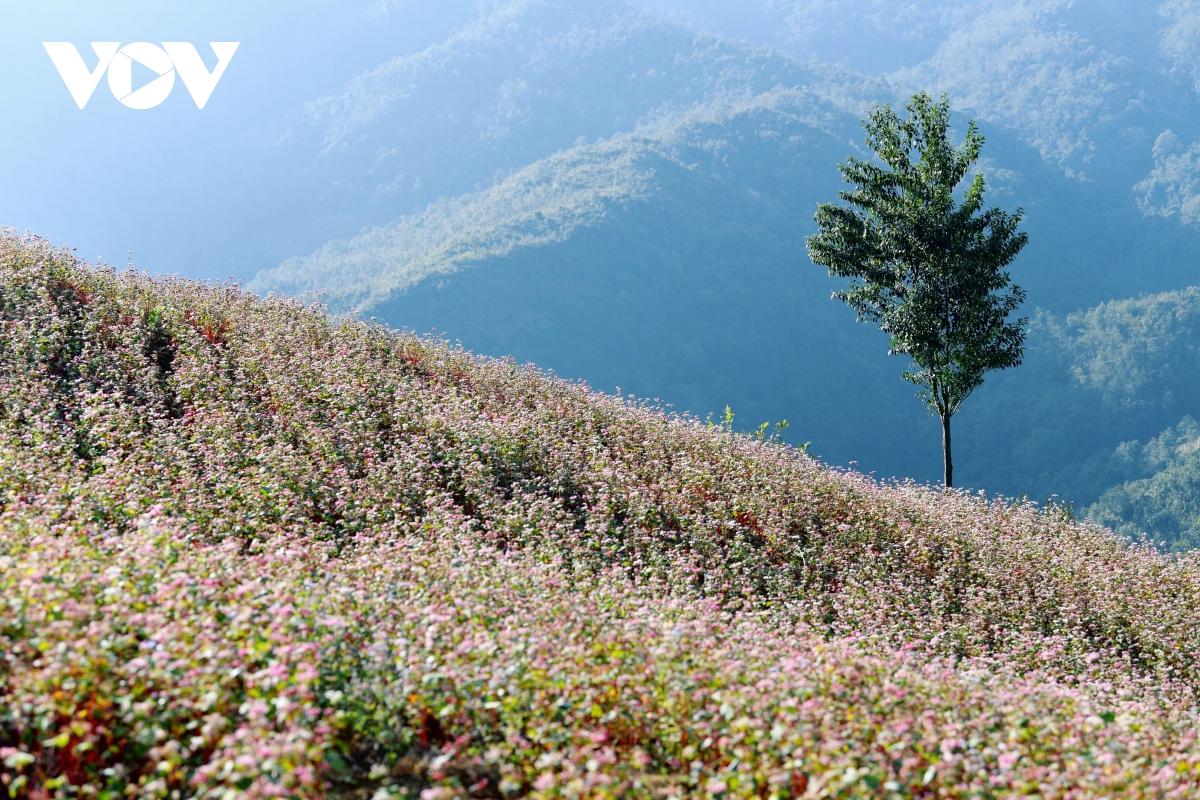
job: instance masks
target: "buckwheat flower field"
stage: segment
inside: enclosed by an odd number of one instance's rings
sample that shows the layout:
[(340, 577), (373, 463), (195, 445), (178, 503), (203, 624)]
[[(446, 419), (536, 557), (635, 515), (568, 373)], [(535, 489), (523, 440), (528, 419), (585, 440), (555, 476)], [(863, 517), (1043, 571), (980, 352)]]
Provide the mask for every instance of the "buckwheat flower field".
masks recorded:
[(599, 393), (505, 360), (492, 360), (288, 299), (86, 265), (43, 240), (2, 232), (0, 254), (0, 783), (11, 798), (472, 797), (1200, 797), (1200, 561), (1167, 557), (1050, 509), (831, 471), (798, 450)]

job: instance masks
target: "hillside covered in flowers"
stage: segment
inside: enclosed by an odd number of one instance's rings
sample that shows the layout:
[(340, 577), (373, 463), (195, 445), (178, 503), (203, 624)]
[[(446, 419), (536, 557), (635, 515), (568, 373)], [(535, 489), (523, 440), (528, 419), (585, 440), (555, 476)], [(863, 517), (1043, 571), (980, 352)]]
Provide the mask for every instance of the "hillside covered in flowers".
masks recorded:
[(10, 798), (469, 797), (1194, 797), (1200, 790), (1200, 559), (1165, 556), (1055, 510), (833, 471), (793, 448), (608, 395), (523, 367), (275, 297), (86, 265), (42, 240), (4, 232), (0, 245), (0, 780)]

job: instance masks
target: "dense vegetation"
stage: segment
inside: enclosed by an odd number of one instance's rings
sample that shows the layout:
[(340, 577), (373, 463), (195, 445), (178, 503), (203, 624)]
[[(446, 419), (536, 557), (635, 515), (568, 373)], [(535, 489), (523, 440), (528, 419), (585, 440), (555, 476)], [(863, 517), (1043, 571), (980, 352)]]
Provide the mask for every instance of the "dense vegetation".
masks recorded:
[(830, 471), (797, 450), (617, 399), (519, 367), (275, 297), (264, 301), (239, 289), (88, 267), (42, 241), (5, 234), (0, 250), (0, 584), (7, 606), (0, 635), (0, 779), (13, 797), (82, 796), (550, 796), (991, 796), (1016, 792), (1065, 797), (1193, 794), (1200, 785), (1195, 692), (1200, 688), (1200, 561), (1167, 558), (1055, 511)]
[(1110, 458), (1115, 466), (1134, 478), (1109, 489), (1088, 510), (1088, 517), (1132, 539), (1150, 536), (1161, 545), (1175, 551), (1185, 551), (1200, 547), (1200, 454), (1200, 426), (1189, 416), (1143, 445), (1136, 441), (1124, 442)]

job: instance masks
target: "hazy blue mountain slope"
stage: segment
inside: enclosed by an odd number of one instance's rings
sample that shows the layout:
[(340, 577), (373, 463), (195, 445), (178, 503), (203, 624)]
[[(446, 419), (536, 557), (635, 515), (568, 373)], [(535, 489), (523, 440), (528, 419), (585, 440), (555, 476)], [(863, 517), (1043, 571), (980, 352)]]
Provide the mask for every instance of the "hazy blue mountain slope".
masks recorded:
[(696, 30), (712, 30), (784, 51), (796, 57), (849, 66), (865, 74), (879, 74), (921, 62), (931, 57), (951, 29), (965, 3), (917, 2), (910, 0), (839, 0), (832, 2), (805, 0), (772, 0), (764, 3), (738, 4), (715, 0), (647, 0), (648, 7)]
[[(863, 78), (852, 73), (707, 34), (700, 34), (615, 0), (519, 0), (483, 6), (479, 18), (439, 44), (386, 62), (311, 104), (305, 145), (323, 151), (303, 171), (323, 205), (339, 207), (343, 228), (353, 219), (371, 221), (380, 229), (349, 244), (331, 242), (325, 255), (339, 262), (334, 281), (310, 260), (311, 275), (283, 282), (294, 287), (325, 287), (333, 298), (374, 298), (407, 284), (382, 277), (404, 263), (461, 261), (472, 256), (428, 232), (453, 218), (442, 203), (476, 213), (481, 206), (460, 196), (487, 193), (485, 217), (495, 219), (511, 199), (515, 218), (529, 211), (532, 202), (516, 198), (531, 181), (527, 172), (501, 195), (487, 190), (526, 166), (589, 142), (630, 133), (694, 151), (707, 146), (681, 118), (728, 116), (728, 108), (773, 103), (847, 140), (846, 153), (854, 152), (862, 138), (854, 122), (872, 102), (902, 99), (901, 85)], [(947, 74), (1033, 108), (1060, 128), (1048, 128), (1018, 109), (1002, 113), (964, 88), (956, 100), (992, 119), (986, 169), (996, 200), (1024, 205), (1035, 237), (1015, 272), (1039, 305), (1062, 313), (1141, 291), (1163, 291), (1197, 283), (1194, 249), (1199, 237), (1160, 214), (1187, 217), (1191, 157), (1181, 141), (1160, 147), (1158, 168), (1148, 151), (1165, 108), (1187, 115), (1185, 105), (1160, 98), (1181, 91), (1179, 74), (1159, 75), (1170, 61), (1157, 50), (1156, 22), (1129, 22), (1120, 7), (1091, 3), (1092, 17), (1055, 2), (1022, 6), (927, 4), (910, 20), (886, 2), (879, 12), (895, 13), (896, 32), (925, 18), (922, 36), (945, 36), (932, 66), (895, 75), (909, 85), (940, 86)], [(1096, 147), (1100, 133), (1120, 141), (1120, 153)], [(805, 216), (821, 197), (791, 198)], [(1109, 67), (1138, 71), (1136, 80), (1117, 80)], [(718, 159), (689, 156), (681, 160), (711, 168)], [(752, 177), (761, 183), (776, 173), (768, 166)], [(1085, 163), (1101, 181), (1080, 181)], [(1069, 168), (1068, 150), (1084, 160)], [(812, 168), (831, 168), (840, 156)], [(1152, 167), (1159, 177), (1143, 186)]]
[[(806, 203), (838, 191), (836, 163), (851, 145), (841, 146), (840, 137), (857, 133), (857, 119), (803, 88), (772, 91), (739, 103), (717, 103), (658, 120), (633, 134), (618, 135), (597, 144), (583, 144), (561, 151), (501, 178), (482, 191), (433, 202), (421, 211), (349, 239), (332, 241), (309, 257), (293, 258), (273, 270), (262, 272), (252, 284), (259, 289), (277, 286), (289, 291), (325, 290), (331, 307), (368, 309), (429, 275), (449, 273), (465, 263), (566, 238), (581, 225), (600, 224), (610, 208), (664, 194), (654, 179), (655, 171), (665, 162), (720, 179), (720, 191), (757, 196), (765, 195), (787, 204)], [(669, 200), (686, 204), (687, 195)], [(802, 217), (812, 216), (805, 208), (798, 210)]]
[(969, 411), (963, 414), (958, 441), (973, 455), (967, 469), (973, 484), (1012, 494), (1025, 493), (1042, 497), (1054, 493), (1083, 505), (1091, 503), (1110, 487), (1144, 475), (1139, 471), (1131, 472), (1127, 460), (1113, 458), (1113, 452), (1124, 443), (1151, 439), (1186, 415), (1200, 416), (1200, 288), (1109, 302), (1062, 318), (1042, 313), (1032, 321), (1025, 365), (994, 377), (968, 401)]
[[(1200, 269), (1195, 254), (1200, 251), (1200, 231), (1179, 225), (1177, 220), (1143, 215), (1133, 196), (1096, 181), (1082, 181), (1065, 176), (1061, 170), (1043, 160), (1035, 148), (1020, 141), (1018, 134), (1006, 128), (983, 123), (982, 128), (987, 138), (981, 167), (989, 179), (989, 202), (1008, 208), (1023, 207), (1030, 241), (1011, 269), (1014, 276), (1029, 292), (1029, 304), (1065, 315), (1116, 298), (1181, 289), (1200, 282)], [(957, 118), (965, 123), (966, 113)]]
[[(396, 269), (397, 262), (444, 261), (441, 238), (426, 235), (434, 217), (450, 220), (445, 209), (422, 210), (442, 198), (478, 194), (530, 164), (585, 143), (630, 133), (694, 151), (707, 146), (681, 118), (728, 116), (728, 108), (774, 104), (848, 140), (845, 153), (854, 152), (862, 138), (854, 123), (872, 102), (902, 99), (902, 85), (863, 78), (849, 72), (690, 30), (615, 0), (517, 0), (484, 6), (478, 19), (438, 45), (388, 61), (310, 105), (309, 145), (324, 152), (304, 170), (325, 204), (342, 208), (343, 222), (372, 219), (381, 230), (348, 246), (331, 242), (326, 254), (340, 263), (333, 281), (309, 260), (313, 275), (284, 282), (292, 286), (325, 286), (333, 297), (378, 297), (403, 285), (367, 272)], [(1117, 297), (1196, 284), (1196, 234), (1161, 214), (1188, 218), (1191, 157), (1181, 138), (1160, 147), (1156, 168), (1149, 149), (1167, 112), (1188, 116), (1187, 103), (1170, 99), (1191, 87), (1160, 48), (1157, 11), (1149, 22), (1114, 5), (1045, 3), (1010, 7), (1003, 4), (918, 4), (915, 17), (886, 2), (876, 11), (895, 16), (890, 25), (908, 37), (920, 18), (924, 37), (941, 37), (937, 56), (921, 70), (896, 73), (897, 81), (941, 87), (947, 74), (965, 81), (956, 101), (993, 119), (985, 167), (996, 200), (1026, 206), (1033, 242), (1015, 271), (1038, 305), (1063, 313)], [(973, 93), (980, 85), (1006, 99), (1003, 114)], [(511, 184), (505, 191), (518, 217), (529, 204)], [(807, 217), (821, 196), (789, 199)], [(492, 193), (487, 218), (502, 214), (505, 198)], [(757, 170), (752, 179), (762, 182), (776, 173), (769, 167)], [(1035, 107), (1050, 129), (1019, 110)], [(681, 157), (709, 168), (720, 159)], [(1136, 80), (1114, 77), (1117, 69), (1137, 71)], [(787, 18), (819, 18), (796, 7)], [(1085, 164), (1099, 180), (1080, 181)], [(832, 168), (838, 157), (812, 167)], [(479, 207), (474, 199), (451, 204)]]
[(973, 4), (962, 13), (931, 59), (893, 74), (904, 84), (935, 87), (949, 91), (960, 108), (971, 109), (990, 120), (1012, 126), (1044, 155), (1071, 174), (1122, 181), (1124, 193), (1130, 191), (1139, 168), (1146, 168), (1154, 139), (1163, 129), (1195, 117), (1197, 108), (1190, 85), (1169, 73), (1174, 62), (1161, 49), (1161, 32), (1167, 20), (1156, 13), (1155, 4), (1110, 2), (1103, 0), (1075, 3), (1047, 2)]
[(834, 63), (867, 75), (885, 75), (902, 87), (949, 91), (956, 107), (1008, 127), (1068, 174), (1105, 182), (1123, 196), (1145, 191), (1133, 188), (1156, 168), (1155, 139), (1171, 129), (1186, 151), (1200, 132), (1200, 5), (1191, 0), (981, 0), (857, 0), (772, 2), (749, 8), (708, 0), (654, 0), (652, 6), (694, 29), (709, 29), (749, 39), (804, 59)]
[[(479, 4), (476, 19), (438, 43), (388, 60), (313, 100), (281, 135), (254, 179), (229, 205), (241, 239), (262, 239), (261, 231), (284, 230), (302, 253), (317, 245), (316, 230), (338, 239), (418, 213), (439, 199), (479, 192), (528, 165), (575, 145), (674, 124), (680, 115), (726, 103), (741, 103), (778, 88), (800, 87), (822, 100), (833, 117), (860, 115), (873, 101), (896, 100), (914, 88), (949, 91), (957, 109), (991, 122), (990, 158), (1003, 170), (1020, 173), (1020, 202), (1061, 202), (1073, 194), (1060, 178), (1084, 185), (1055, 223), (1086, 230), (1054, 254), (1055, 274), (1073, 277), (1047, 287), (1048, 305), (1061, 312), (1140, 291), (1161, 291), (1197, 282), (1192, 235), (1179, 229), (1200, 219), (1200, 101), (1193, 58), (1200, 11), (1188, 2), (920, 2), (850, 0), (833, 4), (777, 3), (736, 13), (705, 2), (651, 3), (653, 13), (617, 0), (513, 0)], [(781, 48), (771, 51), (702, 31), (706, 22)], [(1097, 290), (1070, 307), (1057, 301), (1082, 282)], [(1099, 285), (1073, 278), (1105, 271)], [(1002, 159), (996, 151), (1001, 137), (1014, 145)], [(1163, 224), (1135, 224), (1143, 214)], [(1012, 161), (1040, 160), (1018, 169)], [(277, 249), (283, 235), (269, 236)]]
[(741, 101), (780, 86), (811, 86), (842, 107), (858, 110), (881, 95), (883, 84), (834, 67), (797, 61), (781, 54), (708, 34), (698, 34), (618, 0), (517, 0), (489, 5), (476, 21), (444, 41), (419, 52), (398, 57), (350, 80), (342, 90), (309, 103), (309, 125), (303, 128), (307, 137), (319, 136), (320, 156), (311, 161), (315, 173), (337, 180), (342, 202), (407, 213), (436, 199), (484, 189), (502, 175), (571, 146), (634, 131), (637, 126), (702, 105)]
[(1080, 1), (1038, 0), (1031, 2), (939, 3), (917, 4), (924, 9), (941, 6), (949, 23), (933, 56), (890, 73), (889, 78), (901, 85), (949, 91), (956, 107), (1009, 127), (1067, 175), (1097, 182), (1116, 198), (1135, 198), (1142, 213), (1192, 225), (1200, 222), (1200, 46), (1200, 5), (1191, 0)]
[[(437, 201), (420, 211), (347, 240), (333, 240), (311, 256), (294, 258), (256, 278), (254, 287), (298, 291), (325, 290), (333, 308), (368, 310), (428, 275), (448, 273), (467, 263), (563, 239), (582, 225), (601, 224), (608, 208), (635, 199), (662, 197), (648, 159), (665, 159), (721, 178), (734, 204), (738, 192), (774, 197), (808, 225), (817, 203), (835, 199), (839, 186), (836, 165), (848, 155), (861, 153), (859, 119), (809, 87), (780, 88), (736, 102), (716, 102), (662, 117), (602, 143), (577, 145), (514, 172), (481, 191)], [(990, 180), (992, 201), (1008, 207), (1024, 206), (1031, 243), (1014, 267), (1014, 274), (1038, 306), (1065, 313), (1118, 296), (1180, 288), (1197, 280), (1191, 254), (1200, 243), (1200, 235), (1166, 220), (1143, 217), (1129, 198), (1115, 198), (1098, 185), (1069, 179), (1004, 129), (989, 129), (988, 156), (980, 166)], [(1132, 264), (1152, 264), (1154, 269), (1131, 269)], [(814, 136), (829, 147), (812, 148)], [(801, 247), (796, 254), (812, 269)]]
[(1086, 511), (1090, 519), (1110, 527), (1132, 539), (1144, 536), (1177, 552), (1200, 548), (1200, 427), (1192, 416), (1185, 416), (1180, 423), (1142, 445), (1137, 440), (1124, 443), (1109, 456), (1114, 469), (1121, 471), (1128, 480), (1109, 489)]
[(351, 240), (331, 242), (308, 258), (295, 258), (255, 280), (256, 288), (281, 285), (287, 290), (326, 290), (326, 302), (338, 310), (354, 307), (368, 310), (423, 279), (450, 273), (471, 262), (565, 239), (579, 227), (602, 220), (612, 208), (648, 198), (653, 190), (654, 165), (663, 161), (663, 155), (639, 139), (624, 137), (616, 141), (576, 148), (528, 166), (485, 192), (434, 202), (420, 214), (400, 219), (396, 224), (369, 231)]

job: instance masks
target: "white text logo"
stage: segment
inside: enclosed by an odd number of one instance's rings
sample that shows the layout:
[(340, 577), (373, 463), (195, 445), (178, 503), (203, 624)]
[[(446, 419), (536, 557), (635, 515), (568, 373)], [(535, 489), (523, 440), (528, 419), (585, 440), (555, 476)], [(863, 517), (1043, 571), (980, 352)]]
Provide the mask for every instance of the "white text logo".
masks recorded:
[[(177, 72), (199, 109), (204, 107), (238, 47), (239, 42), (210, 42), (211, 47), (217, 58), (217, 66), (209, 73), (195, 46), (186, 42), (163, 42), (161, 47), (145, 42), (136, 42), (123, 46), (118, 42), (92, 42), (91, 46), (98, 60), (96, 67), (90, 71), (74, 45), (67, 42), (43, 42), (45, 48), (79, 108), (84, 109), (107, 68), (109, 87), (115, 97), (127, 107), (138, 109), (152, 108), (163, 102), (173, 89)], [(159, 75), (135, 90), (132, 85), (134, 61)]]

